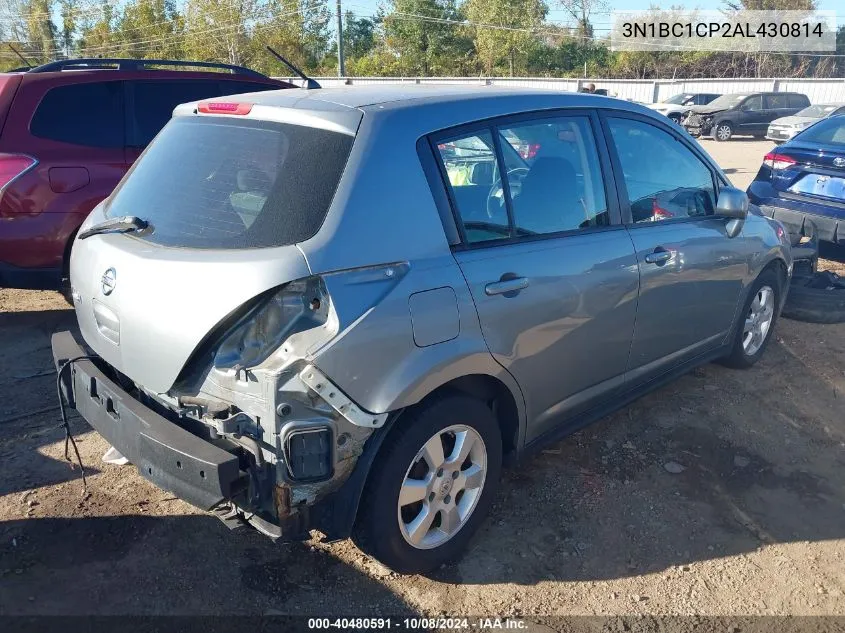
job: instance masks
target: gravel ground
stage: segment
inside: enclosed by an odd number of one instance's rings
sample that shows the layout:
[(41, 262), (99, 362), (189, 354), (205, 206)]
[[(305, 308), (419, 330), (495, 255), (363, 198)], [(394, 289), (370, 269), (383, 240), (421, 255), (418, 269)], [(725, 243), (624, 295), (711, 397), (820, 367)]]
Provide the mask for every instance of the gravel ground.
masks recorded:
[[(399, 577), (363, 555), (350, 543), (277, 545), (251, 531), (230, 532), (219, 522), (145, 482), (131, 466), (117, 467), (100, 462), (108, 444), (79, 418), (72, 420), (88, 475), (90, 496), (83, 499), (79, 472), (64, 461), (49, 349), (50, 333), (73, 325), (73, 315), (56, 293), (0, 290), (0, 549), (0, 614), (306, 614), (310, 615), (479, 614), (542, 616), (555, 614), (652, 615), (845, 614), (845, 418), (845, 324), (822, 326), (781, 319), (765, 358), (749, 372), (707, 365), (545, 451), (506, 475), (494, 511), (460, 562), (428, 577)], [(702, 142), (744, 188), (770, 144), (737, 140), (726, 144)]]

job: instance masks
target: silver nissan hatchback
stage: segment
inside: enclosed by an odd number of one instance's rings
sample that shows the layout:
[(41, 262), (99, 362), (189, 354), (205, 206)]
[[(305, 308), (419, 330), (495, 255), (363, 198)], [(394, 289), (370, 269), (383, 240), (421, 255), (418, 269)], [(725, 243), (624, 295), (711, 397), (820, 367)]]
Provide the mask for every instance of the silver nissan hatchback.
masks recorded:
[(183, 105), (115, 190), (84, 222), (71, 253), (71, 283), (82, 341), (65, 331), (52, 337), (64, 402), (73, 407), (150, 481), (223, 518), (229, 526), (249, 524), (273, 538), (304, 539), (317, 529), (329, 540), (352, 536), (361, 547), (398, 572), (427, 572), (456, 557), (485, 518), (495, 497), (502, 465), (585, 425), (700, 364), (719, 359), (732, 367), (751, 367), (765, 351), (788, 288), (792, 263), (784, 227), (753, 209), (700, 147), (664, 118), (637, 104), (590, 95), (480, 88), (383, 86), (257, 93)]

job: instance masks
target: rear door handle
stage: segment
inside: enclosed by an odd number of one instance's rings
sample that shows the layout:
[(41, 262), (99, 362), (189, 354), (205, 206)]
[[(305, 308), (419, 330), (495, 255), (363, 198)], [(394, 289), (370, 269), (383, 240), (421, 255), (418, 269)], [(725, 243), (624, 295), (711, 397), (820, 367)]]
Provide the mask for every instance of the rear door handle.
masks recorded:
[(485, 294), (489, 296), (512, 293), (517, 293), (529, 286), (529, 279), (522, 277), (513, 278), (489, 283), (485, 285)]
[(661, 248), (659, 248), (645, 256), (645, 262), (647, 263), (661, 265), (668, 261), (672, 256), (671, 252)]

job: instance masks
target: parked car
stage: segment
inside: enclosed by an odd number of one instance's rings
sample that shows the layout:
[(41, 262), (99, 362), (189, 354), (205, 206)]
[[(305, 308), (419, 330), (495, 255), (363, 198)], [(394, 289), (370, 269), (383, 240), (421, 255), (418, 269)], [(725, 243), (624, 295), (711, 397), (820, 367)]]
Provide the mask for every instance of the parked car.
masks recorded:
[(841, 103), (821, 104), (812, 105), (799, 111), (794, 115), (774, 120), (768, 127), (766, 139), (781, 143), (789, 140), (802, 130), (819, 121), (830, 116), (837, 116), (845, 114), (845, 104)]
[[(62, 391), (70, 404), (149, 480), (231, 523), (247, 522), (270, 536), (298, 540), (317, 528), (330, 540), (348, 537), (400, 573), (430, 571), (458, 555), (484, 519), (496, 495), (502, 464), (573, 431), (698, 365), (718, 358), (734, 367), (751, 367), (764, 353), (784, 299), (793, 265), (784, 227), (749, 207), (746, 194), (733, 188), (714, 162), (676, 126), (645, 107), (593, 95), (452, 86), (373, 86), (353, 89), (286, 90), (183, 105), (115, 190), (83, 223), (71, 255), (71, 282), (81, 341), (64, 331), (51, 339)], [(662, 218), (632, 218), (632, 209), (658, 206), (668, 213)]]
[(779, 219), (793, 234), (800, 235), (808, 222), (813, 222), (818, 240), (845, 245), (845, 117), (837, 116), (824, 119), (800, 132), (789, 141), (766, 154), (758, 173), (748, 189), (749, 198), (759, 206), (765, 215)]
[(679, 93), (669, 98), (662, 102), (653, 103), (646, 106), (666, 116), (675, 122), (680, 123), (684, 115), (694, 106), (706, 105), (710, 103), (721, 95), (712, 93)]
[(54, 62), (22, 72), (0, 74), (0, 219), (0, 286), (20, 288), (59, 289), (67, 273), (70, 246), (77, 229), (93, 207), (106, 197), (168, 119), (177, 104), (202, 98), (291, 87), (249, 69), (223, 64), (158, 60), (77, 59)]
[(733, 94), (723, 95), (704, 106), (694, 106), (683, 120), (682, 124), (692, 136), (711, 136), (718, 141), (727, 141), (735, 135), (747, 135), (763, 138), (766, 134), (769, 123), (776, 119), (792, 115), (810, 105), (809, 99), (803, 94), (787, 92), (771, 92), (773, 93)]

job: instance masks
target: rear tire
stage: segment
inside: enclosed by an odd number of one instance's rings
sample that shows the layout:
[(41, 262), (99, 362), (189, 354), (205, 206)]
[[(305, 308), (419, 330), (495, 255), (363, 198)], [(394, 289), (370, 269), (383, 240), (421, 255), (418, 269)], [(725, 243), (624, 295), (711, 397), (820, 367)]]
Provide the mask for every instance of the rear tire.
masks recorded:
[(70, 236), (65, 246), (62, 267), (62, 271), (59, 286), (59, 292), (71, 307), (75, 305), (73, 300), (70, 279), (70, 263), (71, 253), (78, 231), (78, 226)]
[(68, 304), (72, 307), (75, 305), (73, 300), (71, 288), (69, 279), (63, 278), (60, 282), (59, 292)]
[(487, 515), (495, 497), (501, 472), (502, 452), (500, 429), (492, 412), (482, 401), (463, 395), (450, 395), (435, 399), (407, 411), (400, 419), (376, 457), (376, 461), (368, 480), (353, 540), (364, 551), (395, 571), (407, 574), (430, 572), (458, 558)]
[(742, 310), (729, 355), (722, 359), (722, 363), (729, 367), (741, 369), (750, 368), (761, 358), (770, 341), (777, 319), (782, 294), (780, 278), (774, 270), (766, 269), (754, 282)]

